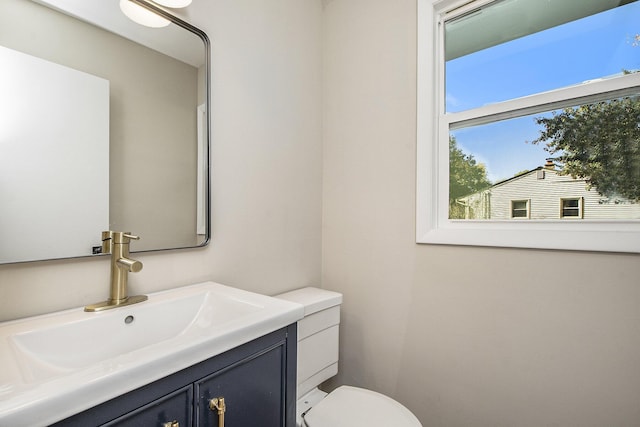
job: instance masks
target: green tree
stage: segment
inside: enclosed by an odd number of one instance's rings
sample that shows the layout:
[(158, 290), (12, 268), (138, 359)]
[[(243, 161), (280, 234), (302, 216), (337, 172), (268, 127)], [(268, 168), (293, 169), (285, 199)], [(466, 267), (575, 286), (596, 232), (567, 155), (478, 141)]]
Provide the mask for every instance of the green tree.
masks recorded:
[(539, 117), (534, 120), (543, 127), (538, 138), (533, 143), (546, 143), (545, 149), (554, 155), (553, 159), (560, 167), (560, 173), (584, 180), (604, 196), (620, 195), (631, 200), (640, 200), (640, 99), (634, 96), (579, 106), (565, 109), (560, 112), (553, 112), (551, 117)]
[(484, 164), (478, 163), (472, 155), (464, 153), (457, 145), (457, 141), (454, 137), (450, 137), (449, 142), (449, 201), (450, 205), (449, 214), (450, 218), (464, 218), (464, 208), (457, 203), (455, 199), (486, 189), (492, 185), (488, 178), (486, 168)]

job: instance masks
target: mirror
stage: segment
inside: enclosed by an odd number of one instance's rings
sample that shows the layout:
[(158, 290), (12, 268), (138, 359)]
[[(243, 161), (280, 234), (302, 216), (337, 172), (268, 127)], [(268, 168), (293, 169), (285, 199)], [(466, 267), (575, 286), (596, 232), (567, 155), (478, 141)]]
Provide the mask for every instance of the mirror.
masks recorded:
[(147, 28), (131, 21), (119, 10), (118, 1), (78, 0), (1, 0), (0, 5), (0, 115), (0, 263), (8, 263), (99, 255), (102, 230), (129, 231), (141, 237), (131, 248), (133, 252), (204, 246), (209, 241), (209, 40), (202, 31), (143, 0), (133, 0), (172, 21), (166, 28)]

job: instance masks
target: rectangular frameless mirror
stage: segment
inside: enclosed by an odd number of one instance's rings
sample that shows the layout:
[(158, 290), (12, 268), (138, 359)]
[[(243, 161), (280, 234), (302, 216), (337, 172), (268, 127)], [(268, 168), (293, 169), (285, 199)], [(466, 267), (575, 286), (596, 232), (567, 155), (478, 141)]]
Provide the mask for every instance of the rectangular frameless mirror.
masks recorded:
[(205, 246), (209, 239), (209, 40), (204, 32), (142, 0), (134, 0), (168, 19), (171, 23), (163, 28), (147, 28), (132, 22), (121, 13), (117, 1), (76, 0), (3, 0), (0, 4), (0, 115), (0, 263), (7, 263), (88, 256), (99, 254), (101, 231), (110, 229), (133, 232), (142, 237), (133, 250), (143, 251)]

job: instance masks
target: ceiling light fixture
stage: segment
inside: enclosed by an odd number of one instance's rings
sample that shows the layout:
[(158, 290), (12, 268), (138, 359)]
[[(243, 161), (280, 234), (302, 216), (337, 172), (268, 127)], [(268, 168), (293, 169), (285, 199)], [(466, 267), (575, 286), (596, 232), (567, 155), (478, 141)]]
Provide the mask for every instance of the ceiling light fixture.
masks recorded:
[(154, 0), (154, 2), (163, 6), (171, 8), (183, 8), (188, 6), (191, 4), (192, 0)]
[[(171, 24), (169, 20), (155, 13), (154, 12), (128, 0), (120, 0), (120, 8), (127, 17), (137, 23), (148, 27), (157, 28), (165, 27)], [(192, 0), (174, 0), (174, 2), (180, 2), (184, 3), (186, 1), (190, 2)], [(171, 0), (162, 0), (167, 2), (171, 2)]]

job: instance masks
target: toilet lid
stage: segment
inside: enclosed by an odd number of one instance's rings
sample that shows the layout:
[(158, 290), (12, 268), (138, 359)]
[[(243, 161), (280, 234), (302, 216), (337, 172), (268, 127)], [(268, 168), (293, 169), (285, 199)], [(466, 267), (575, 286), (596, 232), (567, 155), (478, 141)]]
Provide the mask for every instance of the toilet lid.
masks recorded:
[(362, 427), (383, 426), (406, 427), (423, 427), (417, 418), (406, 408), (396, 401), (382, 394), (369, 390), (348, 386), (340, 386), (307, 412), (304, 417), (305, 422), (308, 427)]

